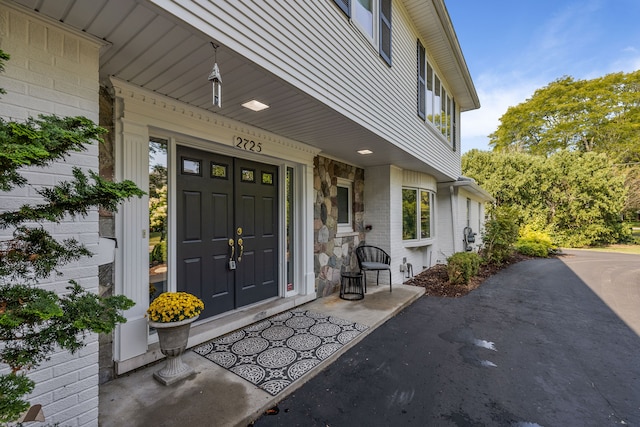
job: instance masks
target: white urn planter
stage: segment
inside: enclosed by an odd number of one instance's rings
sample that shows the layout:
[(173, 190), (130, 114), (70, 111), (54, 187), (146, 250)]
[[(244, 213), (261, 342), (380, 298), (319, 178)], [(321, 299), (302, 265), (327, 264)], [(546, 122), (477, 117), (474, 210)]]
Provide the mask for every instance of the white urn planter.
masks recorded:
[(165, 385), (171, 385), (196, 373), (190, 366), (183, 362), (182, 355), (187, 345), (191, 324), (200, 316), (196, 316), (181, 321), (173, 322), (159, 322), (149, 321), (149, 326), (156, 329), (162, 354), (166, 356), (166, 361), (164, 367), (152, 374), (156, 380)]

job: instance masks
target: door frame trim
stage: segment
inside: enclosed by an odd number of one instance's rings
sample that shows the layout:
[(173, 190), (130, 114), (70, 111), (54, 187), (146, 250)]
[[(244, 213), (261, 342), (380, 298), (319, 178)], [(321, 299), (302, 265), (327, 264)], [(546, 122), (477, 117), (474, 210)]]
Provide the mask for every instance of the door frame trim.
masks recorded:
[[(207, 110), (201, 109), (141, 88), (114, 77), (110, 77), (114, 97), (115, 147), (114, 177), (119, 180), (129, 179), (145, 190), (148, 185), (148, 147), (149, 135), (169, 140), (168, 169), (176, 168), (175, 141), (185, 145), (279, 166), (280, 182), (284, 183), (287, 166), (294, 167), (296, 207), (294, 246), (297, 254), (295, 274), (296, 286), (293, 292), (280, 292), (281, 300), (288, 309), (316, 298), (313, 256), (313, 178), (314, 159), (321, 150), (244, 123), (229, 119)], [(148, 195), (141, 198), (125, 202), (115, 216), (118, 247), (116, 251), (114, 292), (132, 299), (137, 305), (123, 313), (129, 322), (118, 326), (114, 335), (114, 358), (118, 375), (154, 361), (154, 344), (149, 338), (147, 321), (145, 314), (148, 302)], [(263, 154), (255, 154), (233, 146), (233, 136), (240, 136), (266, 142)], [(169, 272), (169, 285), (176, 284), (175, 251), (168, 250), (169, 262), (173, 262), (173, 267)], [(284, 262), (279, 270), (281, 274), (280, 286), (284, 286), (286, 276)], [(169, 173), (169, 186), (175, 191), (175, 174)], [(281, 223), (280, 247), (284, 248), (284, 223)], [(175, 203), (169, 204), (169, 214), (175, 219)], [(175, 240), (175, 227), (169, 217), (169, 226)], [(280, 187), (279, 194), (281, 206), (285, 203)], [(190, 346), (198, 343), (190, 339)], [(201, 335), (192, 337), (197, 341)]]

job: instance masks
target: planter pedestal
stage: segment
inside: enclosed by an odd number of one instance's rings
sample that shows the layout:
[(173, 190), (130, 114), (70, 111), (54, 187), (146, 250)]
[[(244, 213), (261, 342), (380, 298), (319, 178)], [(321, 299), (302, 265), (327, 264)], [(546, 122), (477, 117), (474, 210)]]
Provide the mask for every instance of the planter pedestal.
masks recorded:
[(162, 354), (166, 356), (166, 362), (163, 368), (153, 373), (155, 379), (164, 385), (171, 385), (196, 373), (191, 367), (182, 361), (182, 354), (186, 348), (190, 330), (191, 323), (195, 321), (199, 316), (176, 322), (165, 323), (149, 321), (149, 326), (156, 329)]

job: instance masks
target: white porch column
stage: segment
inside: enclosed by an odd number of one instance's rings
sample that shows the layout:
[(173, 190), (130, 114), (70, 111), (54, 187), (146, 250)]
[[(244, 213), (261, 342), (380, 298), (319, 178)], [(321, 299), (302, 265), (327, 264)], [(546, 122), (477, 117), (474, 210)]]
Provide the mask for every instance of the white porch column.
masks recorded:
[[(116, 233), (118, 244), (115, 267), (116, 275), (116, 293), (131, 299), (137, 304), (125, 313), (127, 322), (118, 326), (115, 337), (114, 359), (117, 363), (147, 352), (148, 332), (147, 320), (145, 316), (149, 301), (148, 282), (148, 217), (148, 195), (141, 198), (132, 198), (121, 206), (116, 217)], [(118, 181), (128, 179), (132, 181), (140, 188), (146, 191), (148, 187), (148, 146), (149, 136), (147, 126), (132, 122), (123, 117), (122, 102), (116, 102), (116, 177)]]

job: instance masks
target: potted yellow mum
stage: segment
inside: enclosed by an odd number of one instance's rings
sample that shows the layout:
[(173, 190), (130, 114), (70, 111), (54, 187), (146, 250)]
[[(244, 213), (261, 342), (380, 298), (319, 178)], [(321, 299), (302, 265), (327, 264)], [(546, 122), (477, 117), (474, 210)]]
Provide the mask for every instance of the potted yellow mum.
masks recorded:
[(170, 385), (193, 374), (193, 369), (183, 362), (181, 357), (187, 345), (191, 323), (195, 321), (204, 307), (204, 303), (194, 295), (184, 292), (164, 292), (152, 301), (147, 311), (150, 326), (157, 331), (161, 352), (167, 359), (165, 366), (154, 373), (154, 378), (165, 385)]

